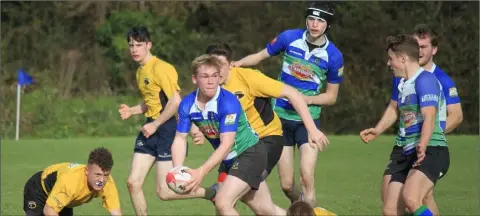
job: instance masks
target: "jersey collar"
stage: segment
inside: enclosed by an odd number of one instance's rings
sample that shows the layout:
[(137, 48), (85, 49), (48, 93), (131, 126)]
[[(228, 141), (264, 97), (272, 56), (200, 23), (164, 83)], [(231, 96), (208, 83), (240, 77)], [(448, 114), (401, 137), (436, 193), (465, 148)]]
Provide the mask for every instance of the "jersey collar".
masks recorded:
[[(305, 50), (309, 50), (307, 42), (307, 37), (306, 35), (308, 31), (308, 29), (306, 29), (303, 33), (302, 35), (303, 47)], [(323, 47), (318, 47), (313, 50), (312, 51), (312, 52), (318, 49), (322, 50), (327, 48), (330, 42), (326, 34), (325, 36), (324, 34), (326, 41), (325, 45), (321, 46)]]
[[(206, 109), (211, 103), (216, 101), (218, 98), (221, 90), (220, 86), (218, 86), (217, 91), (214, 97), (205, 104)], [(196, 106), (198, 110), (202, 110), (198, 103), (198, 92), (201, 91), (197, 88), (195, 99), (195, 106)]]
[(415, 80), (420, 74), (421, 72), (425, 71), (423, 67), (420, 67), (414, 75), (414, 76), (407, 80), (404, 79), (406, 78), (401, 78), (400, 82), (398, 86), (398, 89), (401, 94), (403, 91), (404, 85), (408, 84), (412, 84)]
[[(436, 70), (436, 66), (437, 67), (435, 63), (433, 63), (432, 66), (431, 71), (428, 72), (432, 72), (432, 73)], [(425, 70), (427, 71), (429, 70)]]

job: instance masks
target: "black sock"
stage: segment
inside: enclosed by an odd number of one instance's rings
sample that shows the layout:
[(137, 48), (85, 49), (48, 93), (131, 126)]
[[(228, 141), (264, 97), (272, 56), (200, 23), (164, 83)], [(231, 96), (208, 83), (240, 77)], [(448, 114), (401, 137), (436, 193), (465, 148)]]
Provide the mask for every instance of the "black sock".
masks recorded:
[(216, 195), (216, 190), (215, 190), (212, 188), (205, 188), (205, 196), (203, 198), (207, 200), (212, 200)]

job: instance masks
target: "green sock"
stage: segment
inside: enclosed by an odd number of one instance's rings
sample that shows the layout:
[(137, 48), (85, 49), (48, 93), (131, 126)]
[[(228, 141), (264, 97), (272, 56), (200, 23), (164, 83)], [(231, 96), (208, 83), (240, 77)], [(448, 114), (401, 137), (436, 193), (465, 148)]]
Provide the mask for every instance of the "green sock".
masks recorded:
[(205, 188), (205, 194), (203, 198), (207, 200), (212, 200), (216, 195), (216, 190), (215, 190), (212, 188)]
[(413, 216), (413, 214), (409, 213), (411, 212), (405, 211), (404, 216)]
[(421, 206), (415, 211), (413, 215), (416, 216), (433, 216), (433, 213), (424, 205)]

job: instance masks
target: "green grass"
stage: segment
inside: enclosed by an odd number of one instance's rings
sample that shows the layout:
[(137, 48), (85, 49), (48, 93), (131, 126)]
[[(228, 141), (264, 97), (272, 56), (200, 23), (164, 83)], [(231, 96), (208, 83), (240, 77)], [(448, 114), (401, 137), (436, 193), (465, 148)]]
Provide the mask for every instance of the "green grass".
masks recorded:
[[(316, 191), (319, 205), (335, 212), (340, 215), (381, 215), (380, 186), (383, 170), (386, 165), (392, 145), (393, 137), (384, 136), (370, 144), (366, 145), (360, 142), (358, 137), (354, 136), (330, 136), (331, 144), (326, 152), (320, 153), (316, 173)], [(98, 146), (104, 146), (110, 149), (114, 155), (115, 164), (112, 173), (116, 181), (120, 196), (123, 213), (128, 216), (134, 214), (125, 182), (129, 171), (133, 147), (134, 136), (121, 138), (92, 138), (41, 140), (3, 141), (1, 147), (1, 215), (23, 215), (22, 202), (23, 186), (27, 179), (35, 172), (41, 170), (49, 165), (60, 162), (78, 162), (85, 163), (90, 150)], [(478, 140), (476, 136), (449, 136), (451, 159), (450, 168), (446, 176), (438, 182), (436, 189), (436, 199), (442, 215), (478, 215), (478, 184), (479, 180), (478, 169)], [(162, 201), (156, 197), (154, 172), (149, 173), (144, 188), (150, 215), (214, 215), (214, 208), (211, 203), (202, 199), (174, 201)], [(210, 153), (212, 148), (208, 145), (190, 147), (186, 165), (190, 167), (197, 167)], [(278, 175), (276, 171), (267, 179), (274, 201), (282, 207), (288, 207), (289, 203), (280, 189)], [(104, 215), (108, 213), (102, 209), (99, 200), (94, 200), (90, 203), (76, 208), (75, 215)], [(244, 204), (240, 204), (236, 207), (242, 215), (251, 215), (250, 210)], [(215, 180), (215, 173), (211, 172), (203, 181), (204, 186), (210, 185)]]

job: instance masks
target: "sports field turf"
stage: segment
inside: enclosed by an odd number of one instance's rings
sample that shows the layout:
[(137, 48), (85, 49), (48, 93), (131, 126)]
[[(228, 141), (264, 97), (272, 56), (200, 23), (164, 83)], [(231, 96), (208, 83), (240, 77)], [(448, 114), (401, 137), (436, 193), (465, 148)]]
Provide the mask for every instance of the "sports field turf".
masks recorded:
[[(317, 197), (319, 205), (341, 215), (381, 215), (380, 192), (379, 188), (383, 171), (387, 163), (393, 140), (393, 136), (383, 136), (368, 145), (361, 143), (358, 136), (329, 136), (331, 143), (327, 151), (320, 154), (316, 171)], [(123, 213), (127, 215), (134, 215), (126, 185), (126, 179), (129, 172), (135, 133), (130, 137), (108, 138), (90, 138), (55, 140), (39, 140), (1, 141), (1, 215), (25, 215), (22, 209), (23, 191), (24, 182), (34, 173), (52, 164), (62, 162), (73, 162), (86, 163), (89, 151), (98, 146), (104, 146), (110, 149), (114, 156), (115, 163), (112, 174), (115, 179), (120, 195)], [(445, 177), (438, 182), (435, 196), (442, 215), (479, 215), (478, 200), (479, 189), (478, 160), (478, 136), (449, 136), (451, 159), (450, 169)], [(214, 206), (204, 199), (175, 201), (162, 201), (156, 197), (154, 181), (156, 176), (151, 172), (147, 178), (144, 188), (150, 215), (214, 215)], [(211, 148), (208, 144), (203, 146), (190, 146), (186, 166), (197, 167), (211, 152)], [(276, 171), (269, 177), (268, 182), (274, 201), (282, 207), (288, 207), (289, 202), (284, 196), (279, 185), (278, 175)], [(74, 209), (75, 215), (104, 215), (109, 214), (101, 208), (100, 199)], [(202, 185), (209, 186), (216, 178), (215, 172), (211, 172), (204, 180)], [(250, 211), (244, 204), (240, 204), (236, 206), (242, 215), (251, 215)]]

